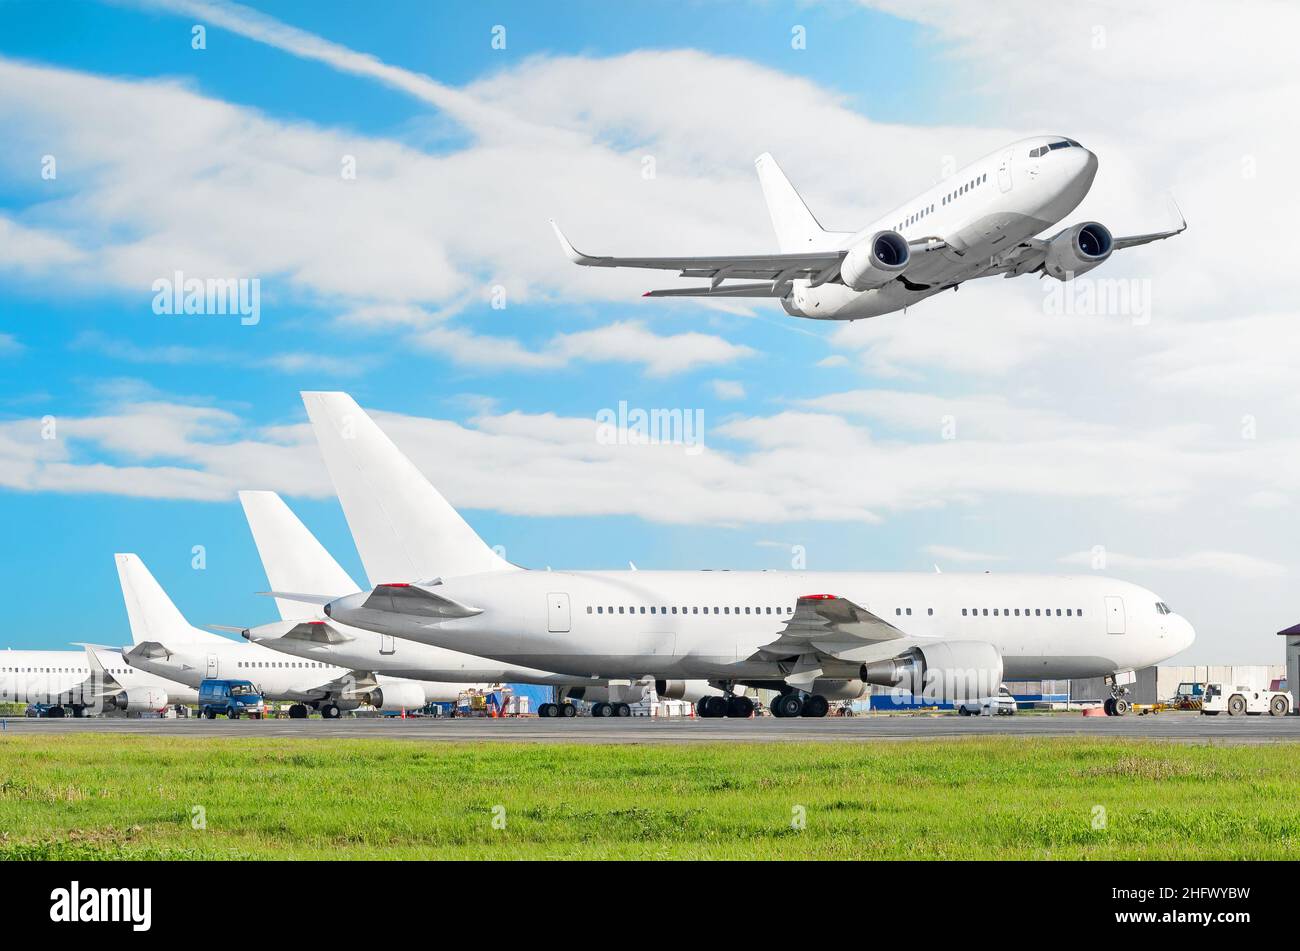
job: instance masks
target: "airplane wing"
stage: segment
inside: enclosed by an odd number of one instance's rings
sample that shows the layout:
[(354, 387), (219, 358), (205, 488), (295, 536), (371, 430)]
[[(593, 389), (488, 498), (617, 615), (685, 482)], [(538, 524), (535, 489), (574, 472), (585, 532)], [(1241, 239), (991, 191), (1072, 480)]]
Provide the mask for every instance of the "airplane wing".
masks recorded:
[(909, 634), (848, 599), (828, 594), (818, 594), (799, 597), (794, 611), (776, 640), (759, 648), (754, 657), (766, 660), (785, 660), (791, 663), (785, 680), (793, 686), (806, 688), (823, 675), (822, 663), (827, 659), (856, 662), (877, 657), (880, 646), (890, 641), (911, 639), (928, 635)]
[[(644, 296), (685, 296), (782, 297), (788, 292), (789, 283), (795, 279), (808, 279), (815, 287), (837, 277), (847, 250), (836, 250), (783, 254), (677, 257), (628, 257), (594, 256), (577, 251), (553, 219), (551, 224), (565, 253), (576, 265), (600, 267), (622, 267), (679, 271), (682, 277), (709, 278), (710, 286), (664, 291), (651, 291)], [(723, 288), (721, 283), (729, 278), (763, 283)]]
[(845, 598), (826, 594), (799, 597), (795, 610), (776, 640), (760, 648), (759, 652), (772, 657), (793, 656), (815, 651), (834, 656), (849, 650), (886, 641), (910, 637), (906, 633), (864, 608)]

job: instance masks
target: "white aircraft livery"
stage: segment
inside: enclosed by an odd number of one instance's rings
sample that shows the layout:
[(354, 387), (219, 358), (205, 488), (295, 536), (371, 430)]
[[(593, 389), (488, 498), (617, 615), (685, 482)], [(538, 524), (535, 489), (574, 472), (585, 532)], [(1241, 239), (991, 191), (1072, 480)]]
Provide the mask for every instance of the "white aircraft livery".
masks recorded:
[(1099, 576), (708, 571), (529, 571), (510, 564), (488, 547), (350, 397), (340, 392), (303, 394), (324, 459), (358, 540), (387, 523), (401, 543), (385, 570), (392, 573), (370, 591), (320, 597), (327, 618), (352, 626), (540, 669), (602, 678), (706, 679), (724, 694), (699, 701), (698, 708), (706, 716), (748, 716), (754, 704), (733, 690), (740, 685), (778, 690), (771, 712), (779, 716), (825, 716), (831, 700), (858, 697), (872, 684), (904, 688), (917, 695), (954, 701), (994, 695), (1003, 679), (1108, 678), (1113, 694), (1106, 710), (1120, 715), (1128, 709), (1122, 684), (1135, 669), (1160, 662), (1190, 646), (1194, 629), (1154, 594), (1136, 585)]
[(856, 232), (824, 231), (769, 153), (757, 157), (756, 167), (778, 241), (779, 254), (669, 257), (620, 257), (587, 255), (576, 250), (552, 220), (552, 225), (568, 258), (582, 266), (643, 268), (680, 271), (680, 276), (708, 280), (708, 285), (648, 291), (647, 297), (776, 298), (789, 315), (815, 319), (852, 320), (892, 313), (972, 279), (1001, 274), (1007, 278), (1036, 272), (1065, 282), (1104, 263), (1113, 252), (1167, 238), (1186, 230), (1185, 219), (1171, 230), (1115, 238), (1103, 224), (1091, 220), (1069, 226), (1048, 237), (1035, 237), (1062, 221), (1087, 195), (1099, 166), (1096, 156), (1077, 141), (1062, 136), (1043, 136), (1019, 140), (972, 163)]
[[(309, 614), (291, 599), (276, 598), (283, 620), (241, 632), (251, 642), (297, 657), (394, 676), (432, 681), (526, 683), (558, 687), (562, 703), (545, 706), (544, 715), (576, 716), (576, 709), (568, 698), (594, 701), (603, 715), (631, 716), (631, 704), (641, 700), (650, 684), (641, 682), (612, 687), (607, 681), (514, 665), (350, 626), (326, 618), (318, 606)], [(275, 492), (241, 490), (239, 497), (273, 593), (327, 591), (337, 595), (361, 590)], [(660, 685), (659, 695), (695, 701), (703, 695), (716, 695), (721, 692), (702, 682)], [(361, 549), (364, 563), (370, 563), (397, 543), (391, 530), (381, 526), (378, 535), (366, 535), (367, 545)], [(377, 550), (369, 542), (384, 542)]]
[(133, 668), (125, 661), (120, 650), (88, 645), (81, 651), (8, 650), (0, 653), (0, 701), (47, 705), (46, 717), (63, 717), (69, 709), (77, 717), (114, 709), (131, 713), (160, 712), (168, 707), (197, 703), (197, 692), (193, 687)]
[[(259, 645), (232, 640), (191, 626), (138, 557), (132, 554), (116, 554), (116, 562), (134, 644), (123, 656), (129, 665), (197, 688), (206, 678), (251, 681), (266, 699), (295, 701), (290, 710), (291, 718), (306, 718), (309, 705), (329, 720), (366, 703), (385, 711), (414, 710), (436, 701), (455, 701), (466, 685), (438, 683), (383, 677), (370, 672), (345, 668), (319, 660), (294, 660)], [(475, 684), (486, 689), (492, 685)]]

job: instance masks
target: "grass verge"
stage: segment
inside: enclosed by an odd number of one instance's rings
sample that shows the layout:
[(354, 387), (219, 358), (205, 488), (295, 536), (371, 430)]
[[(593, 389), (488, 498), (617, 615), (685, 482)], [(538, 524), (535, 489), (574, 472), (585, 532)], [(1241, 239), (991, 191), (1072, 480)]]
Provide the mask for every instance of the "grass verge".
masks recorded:
[(417, 744), (405, 741), (369, 740), (124, 737), (85, 734), (53, 737), (16, 736), (0, 739), (0, 859), (346, 858), (711, 858), (880, 859), (903, 858), (1300, 858), (1300, 744), (1205, 746), (1119, 740), (992, 738), (851, 745), (847, 743), (684, 745)]

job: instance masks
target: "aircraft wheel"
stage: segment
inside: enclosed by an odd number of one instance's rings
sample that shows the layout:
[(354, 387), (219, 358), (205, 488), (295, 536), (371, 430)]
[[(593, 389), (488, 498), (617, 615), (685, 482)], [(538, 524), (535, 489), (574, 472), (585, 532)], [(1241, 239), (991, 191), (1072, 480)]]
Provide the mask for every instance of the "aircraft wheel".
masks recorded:
[(592, 717), (603, 718), (613, 716), (613, 706), (605, 702), (599, 702), (593, 705), (591, 712)]
[(537, 712), (540, 718), (551, 718), (557, 716), (558, 712), (555, 704), (547, 702), (540, 705)]
[(710, 718), (721, 718), (727, 716), (727, 698), (720, 696), (711, 696), (704, 698), (704, 716)]
[(728, 699), (726, 716), (732, 718), (739, 718), (743, 719), (753, 716), (754, 710), (754, 703), (749, 697), (741, 696), (734, 696)]
[(804, 707), (804, 701), (797, 693), (792, 692), (782, 694), (772, 702), (772, 709), (775, 715), (782, 717), (798, 717), (802, 715)]
[(631, 717), (632, 713), (629, 703), (621, 702), (614, 705), (614, 715), (617, 717)]
[(1131, 705), (1127, 699), (1122, 697), (1114, 699), (1112, 706), (1113, 715), (1119, 717), (1126, 715), (1129, 711)]
[(562, 717), (567, 718), (571, 718), (576, 717), (578, 711), (576, 706), (572, 703), (566, 701), (560, 708)]
[(55, 718), (62, 718), (66, 716), (66, 711), (61, 705), (51, 706), (48, 712), (48, 716)]
[(819, 718), (827, 716), (829, 709), (829, 703), (822, 695), (812, 695), (804, 704), (803, 710), (801, 715), (805, 717)]
[(325, 719), (336, 719), (340, 718), (342, 712), (339, 706), (332, 702), (326, 704), (320, 708), (322, 715)]
[(1115, 698), (1109, 698), (1103, 703), (1103, 708), (1107, 716), (1115, 716), (1114, 708)]

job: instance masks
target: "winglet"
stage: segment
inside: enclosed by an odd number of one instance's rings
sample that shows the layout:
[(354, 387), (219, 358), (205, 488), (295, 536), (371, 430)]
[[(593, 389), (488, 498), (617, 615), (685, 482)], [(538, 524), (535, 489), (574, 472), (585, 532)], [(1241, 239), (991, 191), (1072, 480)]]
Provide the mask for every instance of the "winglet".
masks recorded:
[(554, 219), (548, 219), (566, 256), (575, 264), (589, 266), (597, 264), (600, 259), (579, 252), (565, 236)]
[(1178, 217), (1180, 222), (1177, 232), (1181, 233), (1187, 229), (1187, 221), (1180, 208), (1172, 191), (1168, 193), (1169, 201)]

